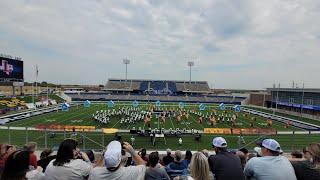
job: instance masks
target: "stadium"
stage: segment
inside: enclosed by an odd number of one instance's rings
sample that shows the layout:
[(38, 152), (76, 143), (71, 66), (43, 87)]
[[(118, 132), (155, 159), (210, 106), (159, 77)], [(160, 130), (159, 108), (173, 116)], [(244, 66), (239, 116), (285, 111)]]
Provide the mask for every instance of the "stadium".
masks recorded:
[[(21, 146), (30, 141), (37, 141), (39, 147), (45, 147), (57, 148), (63, 139), (73, 137), (75, 131), (84, 149), (102, 150), (107, 142), (115, 139), (130, 142), (133, 136), (137, 145), (146, 148), (164, 150), (168, 148), (185, 148), (193, 150), (210, 148), (209, 140), (218, 135), (224, 135), (228, 141), (235, 142), (231, 147), (235, 149), (244, 147), (254, 149), (256, 141), (269, 137), (276, 137), (281, 143), (284, 151), (289, 151), (303, 147), (303, 143), (307, 141), (318, 141), (320, 124), (317, 120), (309, 119), (291, 115), (281, 114), (281, 109), (286, 107), (285, 103), (293, 102), (288, 88), (286, 94), (275, 93), (283, 89), (268, 89), (271, 99), (266, 100), (265, 94), (254, 93), (250, 95), (242, 94), (235, 95), (229, 94), (216, 94), (210, 90), (208, 83), (204, 81), (147, 80), (140, 79), (109, 79), (105, 86), (98, 91), (89, 91), (79, 87), (66, 87), (58, 93), (50, 94), (53, 90), (48, 89), (46, 94), (35, 97), (24, 97), (13, 99), (5, 98), (1, 101), (3, 106), (11, 107), (3, 110), (6, 114), (1, 116), (1, 139)], [(314, 116), (319, 116), (316, 106), (306, 104), (301, 106), (303, 110)], [(253, 105), (260, 102), (263, 94), (265, 101), (262, 105), (267, 104), (272, 108), (265, 108)], [(312, 90), (305, 96), (317, 96), (318, 92)], [(159, 138), (154, 138), (155, 134), (164, 135)], [(244, 142), (238, 140), (240, 136), (244, 138)], [(178, 143), (180, 137), (183, 141), (182, 145)], [(272, 99), (278, 95), (279, 101)], [(271, 107), (277, 108), (277, 112), (272, 112), (276, 109)], [(309, 112), (314, 107), (315, 111)], [(307, 98), (306, 103), (311, 102)], [(291, 104), (286, 106), (296, 106)], [(35, 103), (30, 102), (32, 99)]]
[(314, 20), (320, 15), (320, 3), (315, 1), (219, 1), (215, 0), (187, 1), (128, 0), (122, 1), (65, 1), (61, 3), (45, 0), (40, 2), (30, 1), (15, 2), (4, 0), (0, 7), (0, 180), (95, 180), (106, 179), (131, 180), (320, 180), (320, 88), (318, 67), (320, 23)]

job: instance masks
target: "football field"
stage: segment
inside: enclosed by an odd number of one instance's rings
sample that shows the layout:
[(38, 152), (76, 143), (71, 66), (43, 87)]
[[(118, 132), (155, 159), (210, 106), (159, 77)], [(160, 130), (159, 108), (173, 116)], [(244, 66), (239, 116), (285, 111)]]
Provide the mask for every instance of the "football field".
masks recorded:
[[(106, 103), (93, 104), (89, 107), (84, 107), (81, 105), (71, 108), (67, 112), (61, 111), (54, 112), (6, 124), (7, 126), (20, 127), (36, 127), (40, 125), (54, 125), (83, 126), (94, 126), (98, 129), (105, 128), (114, 128), (118, 129), (129, 130), (133, 128), (150, 129), (143, 120), (136, 123), (120, 123), (121, 116), (112, 116), (110, 119), (110, 123), (106, 124), (101, 124), (91, 117), (98, 111), (106, 111), (115, 109), (116, 111), (120, 108), (124, 107), (133, 108), (132, 103), (116, 103), (113, 108), (109, 108)], [(193, 129), (198, 130), (202, 130), (205, 128), (232, 128), (232, 122), (227, 123), (227, 117), (224, 123), (220, 122), (215, 126), (211, 126), (208, 119), (207, 121), (204, 117), (202, 124), (198, 122), (198, 116), (194, 114), (190, 114), (188, 119), (184, 116), (182, 116), (180, 122), (177, 121), (177, 116), (170, 115), (172, 116), (166, 118), (165, 123), (161, 123), (161, 118), (157, 118), (157, 114), (153, 112), (150, 124), (152, 129), (156, 128), (173, 129), (179, 128), (181, 130), (185, 129), (189, 130)], [(294, 127), (285, 128), (283, 123), (273, 121), (272, 127), (267, 126), (267, 119), (256, 116), (248, 115), (246, 118), (241, 111), (237, 119), (236, 128), (251, 128), (266, 129), (273, 128), (279, 131), (285, 131), (302, 130)], [(217, 113), (218, 115), (231, 116), (235, 114), (233, 106), (226, 106), (227, 113), (220, 110), (218, 105), (213, 105), (207, 104), (205, 110), (201, 111), (199, 109), (199, 104), (185, 104), (183, 111), (189, 112), (191, 110), (195, 108), (197, 112), (201, 112), (205, 116), (210, 116), (213, 108)], [(156, 111), (162, 111), (165, 109), (168, 111), (173, 108), (177, 112), (179, 108), (177, 103), (168, 103), (166, 104), (162, 103), (160, 107), (156, 107)], [(150, 103), (140, 103), (138, 107), (144, 111), (148, 111), (152, 108)], [(253, 127), (250, 127), (250, 118), (255, 116), (256, 120)]]

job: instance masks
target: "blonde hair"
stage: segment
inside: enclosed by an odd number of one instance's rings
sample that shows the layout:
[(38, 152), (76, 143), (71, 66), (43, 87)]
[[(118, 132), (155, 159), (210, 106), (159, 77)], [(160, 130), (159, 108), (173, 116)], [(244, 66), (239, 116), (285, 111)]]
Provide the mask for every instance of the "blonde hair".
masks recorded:
[(30, 142), (24, 145), (24, 149), (30, 152), (31, 153), (35, 153), (31, 151), (33, 147), (34, 149), (37, 145), (37, 143), (35, 142)]
[(209, 172), (210, 174), (209, 168), (208, 159), (204, 156), (205, 155), (199, 152), (196, 152), (192, 157), (191, 163), (190, 166), (190, 174), (193, 179), (198, 180), (210, 180), (210, 179)]
[(314, 165), (312, 168), (318, 170), (320, 170), (320, 143), (311, 143), (313, 144), (309, 144), (306, 148), (306, 149), (310, 154), (312, 156), (312, 160), (314, 161), (312, 161)]

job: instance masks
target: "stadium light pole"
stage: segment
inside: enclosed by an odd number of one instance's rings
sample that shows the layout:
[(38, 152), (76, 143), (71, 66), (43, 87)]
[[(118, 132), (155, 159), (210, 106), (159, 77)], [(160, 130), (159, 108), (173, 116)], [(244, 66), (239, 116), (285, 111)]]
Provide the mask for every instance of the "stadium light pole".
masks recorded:
[(130, 60), (128, 59), (123, 59), (123, 64), (125, 64), (126, 68), (126, 73), (125, 80), (127, 83), (127, 65), (130, 64)]
[(194, 61), (190, 61), (189, 60), (188, 65), (190, 68), (190, 82), (188, 83), (191, 83), (191, 69), (194, 65)]

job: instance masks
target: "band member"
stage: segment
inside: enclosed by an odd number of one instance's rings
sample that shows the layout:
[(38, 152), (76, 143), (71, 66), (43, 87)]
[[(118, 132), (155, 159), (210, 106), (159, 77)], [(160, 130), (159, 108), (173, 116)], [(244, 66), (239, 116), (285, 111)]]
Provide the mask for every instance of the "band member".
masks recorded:
[(290, 124), (290, 121), (286, 121), (285, 124), (284, 128), (285, 126), (285, 128), (289, 128)]
[(189, 116), (189, 114), (187, 112), (185, 115), (186, 120), (188, 120)]
[(173, 115), (173, 109), (171, 108), (170, 110), (170, 114)]
[(181, 116), (179, 114), (177, 117), (177, 122), (180, 122), (181, 118)]
[(216, 125), (216, 121), (214, 117), (212, 116), (211, 115), (210, 120), (211, 125)]
[(237, 121), (238, 120), (234, 119), (232, 121), (232, 126), (235, 127)]
[(250, 123), (250, 127), (253, 127), (254, 125), (254, 117), (252, 117)]
[(267, 120), (267, 124), (270, 128), (272, 125), (272, 120), (270, 119)]
[(145, 123), (147, 123), (149, 128), (150, 128), (150, 123), (151, 119), (148, 117), (147, 116), (144, 120)]
[(200, 123), (202, 123), (202, 118), (203, 120), (202, 116), (199, 116), (198, 121)]
[(162, 116), (161, 120), (163, 124), (164, 122), (165, 124), (165, 116)]

